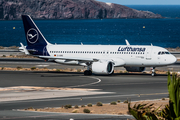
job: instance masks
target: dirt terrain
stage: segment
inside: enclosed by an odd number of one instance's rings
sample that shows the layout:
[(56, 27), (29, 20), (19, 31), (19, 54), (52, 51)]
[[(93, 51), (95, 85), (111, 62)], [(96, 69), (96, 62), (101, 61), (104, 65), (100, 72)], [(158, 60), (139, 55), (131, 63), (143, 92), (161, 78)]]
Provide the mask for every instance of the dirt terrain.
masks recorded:
[[(74, 106), (71, 108), (69, 108), (67, 109), (62, 106), (54, 108), (45, 108), (35, 109), (31, 107), (24, 110), (32, 111), (36, 111), (51, 112), (57, 112), (74, 113), (84, 113), (83, 111), (84, 109), (88, 109), (90, 110), (90, 114), (111, 114), (122, 115), (126, 115), (130, 114), (128, 112), (128, 104), (126, 103), (122, 103), (124, 102), (118, 103), (117, 101), (117, 105), (110, 105), (110, 103), (108, 104), (103, 104), (103, 106), (99, 106), (93, 105), (92, 107), (88, 107), (87, 104), (85, 107), (79, 106), (75, 108)], [(154, 103), (155, 110), (156, 109), (160, 107), (160, 109), (158, 110), (160, 110), (165, 107), (168, 103), (169, 99), (166, 98), (165, 101), (163, 97), (163, 100), (152, 100), (154, 101), (149, 100), (143, 101), (131, 102), (131, 104), (132, 108), (135, 104), (142, 104), (146, 103), (150, 104)]]

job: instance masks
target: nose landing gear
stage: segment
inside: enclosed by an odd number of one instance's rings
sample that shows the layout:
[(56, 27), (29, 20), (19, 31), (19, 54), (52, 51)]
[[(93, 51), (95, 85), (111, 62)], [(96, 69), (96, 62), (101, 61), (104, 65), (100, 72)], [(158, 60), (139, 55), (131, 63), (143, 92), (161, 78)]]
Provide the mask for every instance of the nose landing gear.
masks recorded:
[(151, 70), (152, 74), (151, 72), (151, 75), (154, 76), (156, 75), (155, 71), (155, 67), (152, 67)]

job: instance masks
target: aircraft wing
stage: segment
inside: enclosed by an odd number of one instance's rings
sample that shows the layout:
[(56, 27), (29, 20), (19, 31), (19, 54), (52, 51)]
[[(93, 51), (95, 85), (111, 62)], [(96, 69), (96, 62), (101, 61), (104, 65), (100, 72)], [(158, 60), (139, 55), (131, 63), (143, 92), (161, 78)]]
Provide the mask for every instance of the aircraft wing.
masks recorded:
[[(96, 62), (101, 61), (99, 62), (107, 61), (107, 60), (92, 58), (77, 58), (67, 57), (63, 57), (49, 56), (39, 56), (39, 58), (45, 59), (54, 60), (54, 61), (58, 59), (69, 61), (79, 61), (83, 63), (84, 61), (84, 63), (87, 62)], [(115, 59), (110, 59), (109, 61), (113, 62), (115, 67), (122, 66), (126, 65), (125, 64), (125, 61), (123, 59), (117, 58), (113, 58)]]
[(73, 61), (79, 61), (88, 62), (92, 62), (99, 61), (99, 59), (87, 58), (79, 58), (65, 57), (57, 57), (53, 56), (55, 57), (49, 56), (39, 56), (39, 58), (48, 59), (54, 60), (59, 59)]

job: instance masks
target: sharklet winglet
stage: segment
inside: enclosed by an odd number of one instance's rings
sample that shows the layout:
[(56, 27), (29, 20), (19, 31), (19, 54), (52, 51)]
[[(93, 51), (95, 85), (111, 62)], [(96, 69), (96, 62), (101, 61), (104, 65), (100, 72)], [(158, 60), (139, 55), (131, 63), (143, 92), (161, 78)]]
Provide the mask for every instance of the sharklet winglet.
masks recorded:
[(130, 45), (127, 39), (125, 39), (126, 45), (130, 46), (128, 45)]

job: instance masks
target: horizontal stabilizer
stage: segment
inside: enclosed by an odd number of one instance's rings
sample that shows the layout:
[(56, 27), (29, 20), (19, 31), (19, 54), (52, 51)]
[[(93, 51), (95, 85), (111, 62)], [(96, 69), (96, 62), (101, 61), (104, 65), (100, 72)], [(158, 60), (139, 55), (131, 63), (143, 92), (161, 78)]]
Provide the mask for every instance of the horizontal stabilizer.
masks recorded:
[(19, 47), (19, 51), (24, 52), (25, 52), (26, 55), (30, 55), (30, 54), (26, 48), (22, 43), (20, 43), (21, 47)]

